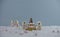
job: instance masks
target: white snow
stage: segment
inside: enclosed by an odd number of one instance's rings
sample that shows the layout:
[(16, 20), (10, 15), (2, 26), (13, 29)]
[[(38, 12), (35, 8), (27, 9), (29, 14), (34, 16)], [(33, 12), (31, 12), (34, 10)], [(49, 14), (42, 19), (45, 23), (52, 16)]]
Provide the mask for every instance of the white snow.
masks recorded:
[(60, 37), (60, 26), (42, 26), (42, 30), (37, 30), (29, 31), (23, 30), (20, 26), (19, 28), (6, 26), (0, 26), (0, 37)]

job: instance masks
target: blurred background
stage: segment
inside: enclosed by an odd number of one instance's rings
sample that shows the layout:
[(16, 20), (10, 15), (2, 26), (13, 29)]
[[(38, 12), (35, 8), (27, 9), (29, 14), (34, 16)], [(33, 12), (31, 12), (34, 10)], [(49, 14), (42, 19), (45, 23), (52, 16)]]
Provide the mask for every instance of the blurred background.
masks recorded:
[(10, 21), (13, 20), (18, 20), (20, 24), (24, 21), (29, 22), (29, 18), (32, 17), (34, 22), (35, 23), (39, 21), (41, 21), (43, 26), (50, 26), (55, 25), (60, 26), (60, 0), (0, 0), (0, 26), (6, 26), (10, 25)]

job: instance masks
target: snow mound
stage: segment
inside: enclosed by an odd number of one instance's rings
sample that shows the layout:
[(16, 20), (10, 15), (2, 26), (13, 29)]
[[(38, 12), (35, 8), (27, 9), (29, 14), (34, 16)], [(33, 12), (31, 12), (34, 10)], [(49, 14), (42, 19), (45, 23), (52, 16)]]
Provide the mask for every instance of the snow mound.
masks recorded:
[(42, 26), (42, 29), (41, 30), (37, 30), (29, 31), (23, 30), (20, 26), (19, 28), (6, 26), (0, 26), (0, 37), (60, 37), (60, 26)]

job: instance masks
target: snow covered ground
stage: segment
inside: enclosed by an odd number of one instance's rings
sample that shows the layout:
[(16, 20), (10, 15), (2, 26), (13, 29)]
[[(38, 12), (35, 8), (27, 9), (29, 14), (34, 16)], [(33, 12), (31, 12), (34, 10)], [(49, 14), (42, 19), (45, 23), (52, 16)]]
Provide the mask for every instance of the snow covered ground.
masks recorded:
[(6, 26), (0, 26), (0, 37), (60, 37), (60, 26), (42, 26), (42, 30), (38, 30), (28, 31), (24, 30), (20, 27), (18, 28)]

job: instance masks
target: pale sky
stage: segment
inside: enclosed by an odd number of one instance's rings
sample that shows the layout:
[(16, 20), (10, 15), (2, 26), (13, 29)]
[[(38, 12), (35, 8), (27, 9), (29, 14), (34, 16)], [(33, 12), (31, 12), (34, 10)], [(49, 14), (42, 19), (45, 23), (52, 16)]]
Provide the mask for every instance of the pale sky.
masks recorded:
[(60, 25), (60, 0), (0, 0), (0, 25), (10, 25), (10, 20), (17, 20), (15, 19), (19, 20), (20, 24), (22, 24), (20, 23), (24, 21), (29, 22), (29, 18), (32, 17), (34, 22), (35, 23), (39, 21), (41, 21), (43, 26), (49, 25), (47, 26), (54, 25)]

